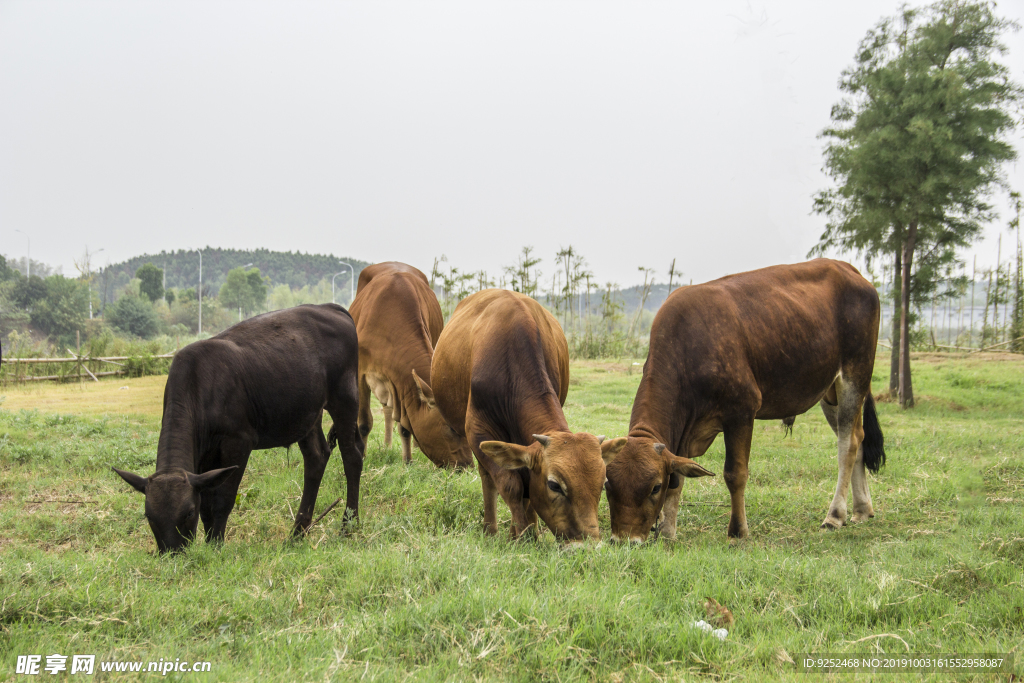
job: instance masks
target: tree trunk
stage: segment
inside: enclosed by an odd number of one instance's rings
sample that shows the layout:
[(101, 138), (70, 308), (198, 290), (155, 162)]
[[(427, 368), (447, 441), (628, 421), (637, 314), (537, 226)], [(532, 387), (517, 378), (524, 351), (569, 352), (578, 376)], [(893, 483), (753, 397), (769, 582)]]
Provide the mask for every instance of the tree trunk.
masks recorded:
[(889, 391), (892, 398), (898, 397), (899, 383), (900, 333), (900, 305), (902, 293), (899, 297), (896, 292), (901, 292), (902, 272), (901, 250), (897, 250), (895, 256), (894, 276), (891, 291), (893, 309), (891, 325), (891, 354)]
[(914, 405), (910, 368), (909, 349), (909, 317), (910, 283), (911, 271), (917, 231), (917, 221), (909, 223), (905, 242), (903, 243), (902, 259), (900, 353), (899, 392), (899, 401), (902, 408), (908, 408)]

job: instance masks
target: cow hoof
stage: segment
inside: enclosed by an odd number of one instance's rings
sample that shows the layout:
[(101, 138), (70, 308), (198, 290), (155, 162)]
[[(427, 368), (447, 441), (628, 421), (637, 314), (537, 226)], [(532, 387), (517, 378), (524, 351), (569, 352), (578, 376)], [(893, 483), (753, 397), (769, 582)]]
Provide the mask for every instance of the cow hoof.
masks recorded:
[(727, 533), (729, 538), (736, 539), (743, 539), (749, 537), (749, 531), (747, 526), (743, 526), (742, 528), (736, 529), (730, 526)]
[(870, 518), (874, 518), (874, 513), (872, 508), (868, 507), (867, 509), (855, 510), (851, 521), (855, 523), (863, 522)]
[(820, 528), (822, 530), (837, 530), (844, 526), (845, 522), (835, 519), (830, 518), (825, 520), (822, 524)]

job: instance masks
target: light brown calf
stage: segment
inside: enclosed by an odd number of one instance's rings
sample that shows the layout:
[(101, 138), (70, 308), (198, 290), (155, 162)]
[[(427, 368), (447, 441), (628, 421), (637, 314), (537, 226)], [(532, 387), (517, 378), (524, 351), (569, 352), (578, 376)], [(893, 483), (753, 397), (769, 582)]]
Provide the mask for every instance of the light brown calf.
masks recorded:
[(359, 345), (359, 430), (365, 440), (372, 428), (373, 419), (370, 407), (370, 391), (374, 394), (384, 407), (385, 421), (385, 443), (390, 445), (394, 421), (399, 424), (403, 458), (406, 463), (411, 462), (412, 440), (434, 464), (443, 467), (468, 467), (473, 461), (466, 439), (450, 428), (432, 402), (423, 400), (417, 382), (429, 383), (434, 347), (443, 327), (442, 312), (424, 274), (413, 267), (395, 261), (368, 266), (360, 274), (357, 294), (350, 308), (356, 327)]
[(485, 531), (496, 534), (496, 494), (502, 495), (514, 518), (511, 532), (514, 538), (536, 528), (538, 515), (561, 541), (600, 539), (597, 510), (605, 477), (605, 467), (626, 443), (625, 437), (603, 442), (603, 437), (570, 431), (561, 408), (567, 395), (569, 375), (567, 342), (557, 321), (539, 304), (527, 296), (504, 290), (485, 290), (462, 300), (441, 336), (434, 355), (430, 387), (420, 384), (426, 400), (434, 400), (449, 424), (462, 431), (476, 455), (483, 488)]

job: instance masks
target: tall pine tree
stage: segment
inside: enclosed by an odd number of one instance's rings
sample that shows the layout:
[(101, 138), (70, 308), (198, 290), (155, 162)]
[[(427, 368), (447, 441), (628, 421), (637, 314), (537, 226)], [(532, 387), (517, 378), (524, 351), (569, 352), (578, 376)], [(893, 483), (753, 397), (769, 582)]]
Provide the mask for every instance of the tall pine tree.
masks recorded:
[(982, 224), (995, 218), (987, 199), (995, 188), (1003, 185), (1002, 164), (1017, 157), (1007, 138), (1014, 128), (1013, 110), (1022, 100), (1022, 88), (1010, 80), (1007, 68), (994, 59), (1005, 52), (1000, 36), (1019, 27), (1014, 23), (995, 16), (993, 3), (944, 0), (922, 9), (904, 8), (897, 17), (884, 19), (861, 41), (854, 66), (843, 72), (839, 87), (848, 96), (831, 110), (832, 125), (821, 133), (827, 140), (824, 169), (837, 185), (815, 195), (815, 210), (829, 219), (817, 249), (837, 246), (873, 254), (893, 254), (899, 264), (898, 396), (903, 408), (914, 405), (909, 357), (909, 327), (915, 256), (920, 250), (956, 249), (978, 238)]

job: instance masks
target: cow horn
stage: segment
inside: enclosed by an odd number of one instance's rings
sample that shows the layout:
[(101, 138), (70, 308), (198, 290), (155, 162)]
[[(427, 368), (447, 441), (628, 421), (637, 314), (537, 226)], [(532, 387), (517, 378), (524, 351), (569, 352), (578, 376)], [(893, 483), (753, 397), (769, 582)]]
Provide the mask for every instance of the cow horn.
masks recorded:
[(537, 434), (533, 434), (532, 437), (543, 446), (546, 447), (545, 448), (549, 446), (551, 440), (548, 436)]
[(606, 438), (606, 436), (604, 435), (599, 435), (596, 437), (600, 445), (601, 444), (602, 444)]
[(661, 443), (654, 443), (653, 445), (653, 449), (654, 449), (656, 453), (660, 455), (665, 449), (666, 448), (665, 444)]

